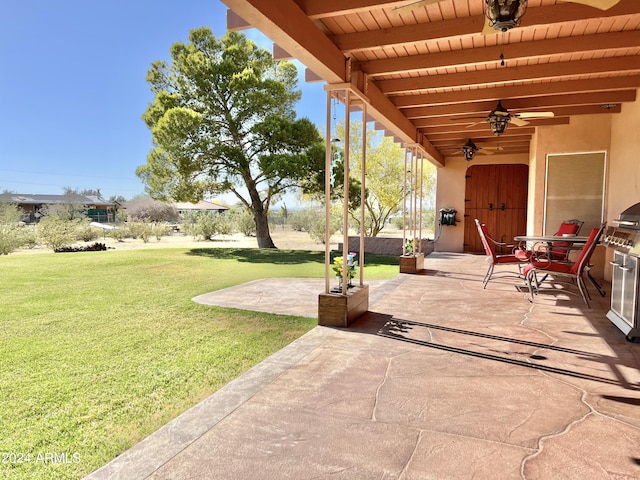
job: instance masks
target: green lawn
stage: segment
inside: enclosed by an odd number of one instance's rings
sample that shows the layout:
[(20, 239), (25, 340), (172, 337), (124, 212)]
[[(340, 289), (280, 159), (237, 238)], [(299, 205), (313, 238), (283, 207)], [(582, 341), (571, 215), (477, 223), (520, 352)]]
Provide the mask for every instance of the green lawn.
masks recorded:
[[(76, 479), (88, 474), (254, 365), (314, 327), (315, 319), (274, 315), (199, 305), (189, 300), (199, 294), (266, 277), (322, 277), (324, 273), (324, 252), (311, 252), (249, 249), (153, 249), (143, 250), (0, 256), (0, 443), (0, 479)], [(397, 258), (368, 256), (366, 274), (368, 279), (389, 279), (398, 273)]]

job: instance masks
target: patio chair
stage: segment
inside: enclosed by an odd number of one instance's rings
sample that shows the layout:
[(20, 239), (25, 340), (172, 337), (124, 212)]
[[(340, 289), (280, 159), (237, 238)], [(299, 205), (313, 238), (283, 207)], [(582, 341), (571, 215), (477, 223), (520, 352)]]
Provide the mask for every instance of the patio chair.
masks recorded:
[(564, 261), (556, 261), (549, 259), (533, 259), (523, 270), (530, 295), (530, 301), (533, 302), (534, 295), (540, 288), (540, 282), (537, 281), (537, 272), (543, 273), (545, 276), (550, 275), (556, 280), (560, 277), (568, 278), (576, 283), (582, 297), (588, 308), (590, 308), (589, 299), (591, 298), (585, 284), (585, 276), (590, 279), (588, 272), (590, 266), (589, 262), (594, 250), (598, 243), (606, 225), (604, 222), (599, 228), (594, 228), (591, 232), (586, 242), (582, 248), (577, 258), (575, 263), (568, 263)]
[[(547, 252), (550, 259), (556, 261), (562, 261), (567, 262), (569, 259), (569, 255), (572, 249), (572, 244), (569, 242), (558, 241), (551, 244), (549, 252)], [(578, 235), (579, 232), (584, 222), (576, 219), (573, 219), (564, 221), (560, 224), (559, 228), (555, 235), (560, 237), (564, 235)]]
[(530, 252), (519, 251), (517, 255), (515, 253), (498, 255), (496, 252), (496, 246), (504, 247), (514, 249), (516, 245), (508, 245), (504, 243), (493, 240), (488, 232), (485, 224), (476, 219), (475, 220), (476, 225), (487, 256), (486, 260), (489, 265), (488, 269), (483, 280), (483, 288), (485, 288), (490, 280), (496, 265), (518, 265), (519, 269), (519, 276), (521, 276), (521, 269), (522, 265), (528, 262), (530, 257)]

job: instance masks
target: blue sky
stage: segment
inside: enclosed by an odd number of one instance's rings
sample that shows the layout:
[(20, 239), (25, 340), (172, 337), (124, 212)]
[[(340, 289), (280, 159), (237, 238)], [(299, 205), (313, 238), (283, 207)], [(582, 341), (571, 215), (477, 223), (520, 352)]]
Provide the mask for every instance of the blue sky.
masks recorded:
[[(144, 192), (144, 187), (135, 174), (136, 167), (145, 163), (152, 137), (140, 117), (153, 97), (144, 77), (152, 62), (159, 59), (169, 59), (169, 47), (177, 41), (187, 41), (190, 29), (208, 25), (218, 37), (226, 32), (226, 6), (217, 0), (189, 0), (182, 2), (163, 0), (114, 0), (99, 2), (88, 0), (20, 0), (3, 2), (0, 26), (0, 189), (21, 193), (62, 194), (65, 187), (100, 189), (105, 198), (118, 194), (128, 199)], [(321, 84), (304, 84), (303, 67), (298, 64), (303, 97), (297, 108), (298, 116), (308, 116), (323, 132), (325, 117), (325, 94)], [(260, 45), (271, 50), (271, 42), (255, 30), (244, 32)]]

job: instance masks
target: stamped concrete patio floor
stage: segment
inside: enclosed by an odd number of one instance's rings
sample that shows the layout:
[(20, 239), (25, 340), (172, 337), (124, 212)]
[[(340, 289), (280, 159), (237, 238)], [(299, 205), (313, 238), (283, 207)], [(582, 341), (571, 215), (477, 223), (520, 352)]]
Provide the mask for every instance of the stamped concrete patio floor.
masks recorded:
[[(371, 290), (370, 312), (347, 329), (317, 327), (180, 416), (87, 478), (95, 479), (419, 479), (640, 479), (640, 344), (626, 342), (623, 334), (605, 318), (609, 300), (592, 291), (592, 309), (587, 309), (573, 286), (541, 292), (531, 305), (519, 279), (499, 273), (509, 269), (499, 269), (485, 291), (481, 287), (486, 265), (482, 256), (436, 253), (425, 258), (425, 271), (420, 275), (402, 275)], [(235, 299), (237, 308), (252, 308), (249, 296), (261, 291), (260, 306), (279, 313), (287, 298), (297, 298), (312, 313), (317, 307), (317, 294), (323, 283), (283, 282), (272, 279), (233, 288), (231, 298), (224, 292), (198, 299), (212, 303), (223, 297)]]

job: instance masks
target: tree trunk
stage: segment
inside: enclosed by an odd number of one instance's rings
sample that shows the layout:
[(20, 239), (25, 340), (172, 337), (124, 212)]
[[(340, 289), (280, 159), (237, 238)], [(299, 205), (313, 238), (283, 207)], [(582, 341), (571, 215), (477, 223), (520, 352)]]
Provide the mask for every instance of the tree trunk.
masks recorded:
[(268, 212), (262, 209), (258, 211), (254, 211), (254, 218), (256, 225), (256, 235), (258, 246), (258, 248), (277, 248), (274, 243), (270, 235), (268, 220)]

